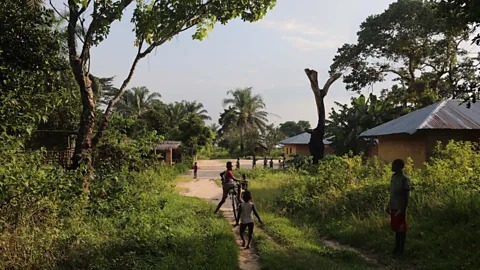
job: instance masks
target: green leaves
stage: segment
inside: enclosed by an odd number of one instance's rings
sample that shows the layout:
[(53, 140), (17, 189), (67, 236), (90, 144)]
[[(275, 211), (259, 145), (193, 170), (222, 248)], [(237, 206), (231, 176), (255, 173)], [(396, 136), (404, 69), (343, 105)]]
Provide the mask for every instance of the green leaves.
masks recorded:
[(170, 39), (181, 32), (191, 28), (197, 28), (191, 38), (199, 40), (203, 40), (213, 28), (216, 23), (226, 24), (230, 20), (240, 17), (244, 21), (253, 22), (263, 18), (268, 10), (274, 7), (276, 0), (265, 0), (261, 1), (253, 0), (235, 0), (231, 1), (215, 0), (206, 1), (202, 0), (186, 0), (182, 1), (170, 0), (162, 0), (160, 1), (144, 1), (138, 2), (131, 21), (135, 24), (136, 44), (140, 44), (143, 40), (148, 44), (160, 44)]
[(419, 107), (427, 106), (441, 98), (459, 98), (466, 85), (478, 85), (480, 76), (477, 69), (471, 70), (479, 63), (477, 57), (468, 56), (461, 44), (469, 41), (469, 31), (464, 27), (455, 27), (446, 22), (436, 11), (436, 5), (432, 2), (416, 0), (403, 0), (392, 3), (387, 10), (380, 14), (369, 16), (360, 26), (360, 30), (357, 34), (359, 40), (354, 44), (346, 44), (339, 48), (331, 66), (331, 74), (339, 71), (344, 72), (344, 81), (348, 90), (359, 91), (376, 83), (393, 76), (391, 82), (397, 85), (396, 90), (404, 91), (399, 96), (399, 101), (405, 105), (409, 103)]

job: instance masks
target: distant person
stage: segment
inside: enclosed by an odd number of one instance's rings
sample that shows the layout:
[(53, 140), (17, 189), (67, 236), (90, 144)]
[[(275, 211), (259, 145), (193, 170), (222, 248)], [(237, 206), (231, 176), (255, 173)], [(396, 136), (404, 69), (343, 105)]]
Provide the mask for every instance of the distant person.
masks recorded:
[(283, 169), (285, 169), (285, 163), (286, 159), (284, 155), (283, 157), (282, 166)]
[(267, 157), (264, 157), (264, 169), (268, 168), (267, 167), (268, 161)]
[(236, 168), (237, 170), (240, 169), (240, 158), (237, 158), (236, 164)]
[(194, 169), (194, 179), (197, 179), (197, 173), (198, 169), (197, 162), (194, 162), (193, 171)]
[(392, 255), (403, 255), (407, 229), (406, 216), (406, 211), (408, 204), (410, 189), (410, 179), (404, 174), (403, 169), (405, 164), (403, 160), (397, 159), (392, 162), (392, 170), (393, 174), (391, 179), (390, 188), (390, 198), (386, 213), (389, 213), (391, 218), (391, 228), (395, 233), (395, 247)]
[[(263, 223), (256, 210), (253, 200), (252, 195), (250, 191), (246, 190), (243, 194), (243, 202), (239, 205), (237, 218), (235, 226), (238, 226), (240, 220), (240, 235), (242, 242), (242, 247), (244, 247), (249, 250), (253, 234), (254, 227), (254, 223), (253, 214), (257, 217), (260, 223), (263, 224)], [(245, 247), (245, 243), (244, 234), (248, 227), (248, 243)]]
[(272, 157), (269, 163), (271, 169), (273, 169), (274, 161), (273, 163), (273, 159)]
[(257, 161), (255, 156), (253, 156), (252, 167), (252, 169), (255, 169), (256, 167), (256, 161)]
[(223, 191), (222, 198), (217, 207), (214, 213), (217, 214), (220, 208), (225, 202), (227, 197), (230, 190), (230, 189), (235, 187), (235, 185), (234, 181), (239, 181), (237, 180), (236, 180), (232, 172), (232, 162), (228, 161), (226, 165), (227, 170), (223, 172), (220, 174), (222, 181), (222, 187)]

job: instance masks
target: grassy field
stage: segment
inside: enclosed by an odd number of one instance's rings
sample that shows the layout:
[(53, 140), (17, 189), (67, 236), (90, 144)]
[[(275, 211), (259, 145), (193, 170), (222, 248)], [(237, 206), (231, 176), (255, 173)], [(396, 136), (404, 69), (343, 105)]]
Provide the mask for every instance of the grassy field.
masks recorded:
[[(480, 221), (480, 156), (470, 145), (460, 144), (451, 144), (444, 151), (439, 151), (436, 159), (423, 170), (413, 170), (407, 166), (406, 171), (410, 177), (415, 188), (412, 192), (407, 218), (409, 228), (406, 247), (406, 256), (402, 259), (393, 259), (390, 255), (393, 245), (394, 237), (389, 227), (389, 217), (384, 213), (384, 208), (388, 201), (388, 185), (391, 174), (389, 167), (377, 162), (365, 164), (358, 158), (340, 157), (321, 164), (318, 173), (303, 171), (290, 171), (284, 172), (258, 169), (246, 172), (250, 181), (249, 185), (258, 208), (265, 217), (266, 222), (265, 231), (284, 247), (277, 246), (260, 237), (260, 251), (269, 269), (280, 269), (274, 265), (287, 265), (290, 260), (302, 264), (299, 259), (302, 255), (287, 255), (274, 258), (275, 253), (281, 253), (283, 247), (313, 251), (307, 248), (313, 244), (321, 247), (320, 237), (329, 237), (377, 255), (381, 263), (395, 269), (405, 269), (408, 265), (420, 269), (480, 269)], [(355, 263), (354, 266), (361, 268), (363, 264)], [(349, 258), (337, 262), (353, 261)], [(312, 269), (309, 264), (305, 264), (306, 269)], [(313, 256), (305, 260), (314, 260)]]

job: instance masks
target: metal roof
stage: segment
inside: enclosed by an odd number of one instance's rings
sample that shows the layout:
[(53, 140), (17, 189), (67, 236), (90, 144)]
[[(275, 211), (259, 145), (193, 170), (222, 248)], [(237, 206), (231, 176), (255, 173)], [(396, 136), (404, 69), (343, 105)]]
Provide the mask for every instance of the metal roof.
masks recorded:
[(444, 100), (408, 114), (386, 123), (364, 132), (359, 136), (363, 137), (367, 137), (406, 133), (407, 134), (413, 134), (419, 130), (436, 129), (455, 129), (459, 130), (464, 129), (480, 129), (480, 102), (472, 103), (470, 108), (466, 108), (466, 104), (462, 104), (462, 100)]
[[(311, 134), (310, 134), (306, 132), (303, 133), (290, 138), (287, 138), (279, 143), (284, 145), (287, 144), (308, 144), (310, 140), (311, 136)], [(325, 145), (327, 145), (331, 143), (326, 139), (323, 141)]]
[(171, 149), (176, 149), (180, 147), (181, 143), (181, 141), (165, 141), (157, 143), (156, 150), (163, 151)]

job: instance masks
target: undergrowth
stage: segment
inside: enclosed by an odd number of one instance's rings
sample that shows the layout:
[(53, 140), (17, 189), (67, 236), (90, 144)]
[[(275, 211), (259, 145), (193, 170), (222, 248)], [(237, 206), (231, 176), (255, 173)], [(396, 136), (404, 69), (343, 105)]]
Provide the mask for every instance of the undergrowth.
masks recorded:
[(102, 147), (103, 154), (117, 157), (119, 163), (107, 164), (115, 160), (108, 159), (97, 163), (96, 177), (88, 192), (81, 190), (84, 168), (71, 172), (65, 172), (57, 166), (49, 165), (41, 151), (26, 153), (19, 151), (19, 145), (4, 145), (0, 149), (0, 269), (236, 269), (238, 249), (230, 227), (223, 219), (213, 216), (214, 206), (202, 200), (180, 196), (175, 192), (176, 176), (191, 165), (163, 166), (152, 166), (152, 162), (139, 157), (140, 153), (134, 150), (135, 146), (114, 144)]
[[(292, 228), (302, 228), (304, 234), (311, 230), (316, 233), (304, 241), (305, 245), (313, 239), (319, 240), (320, 236), (334, 238), (344, 244), (348, 244), (380, 255), (380, 262), (394, 268), (401, 269), (409, 265), (421, 269), (478, 269), (480, 265), (480, 211), (480, 155), (472, 143), (452, 142), (443, 148), (439, 147), (435, 158), (421, 170), (412, 169), (411, 160), (407, 163), (406, 174), (410, 177), (414, 187), (407, 212), (408, 231), (407, 236), (406, 255), (403, 260), (392, 259), (389, 255), (393, 247), (394, 238), (389, 226), (389, 218), (384, 210), (389, 196), (388, 190), (391, 174), (389, 165), (376, 160), (365, 163), (360, 157), (335, 157), (322, 162), (319, 167), (306, 170), (256, 170), (248, 171), (249, 185), (259, 210), (270, 217), (275, 216), (280, 219), (266, 226), (266, 230), (275, 235), (275, 230), (280, 230), (283, 218), (287, 219)], [(285, 231), (276, 237), (284, 243), (301, 237), (293, 232)], [(270, 245), (264, 250), (275, 250), (274, 246)], [(279, 258), (271, 261), (283, 261)]]

